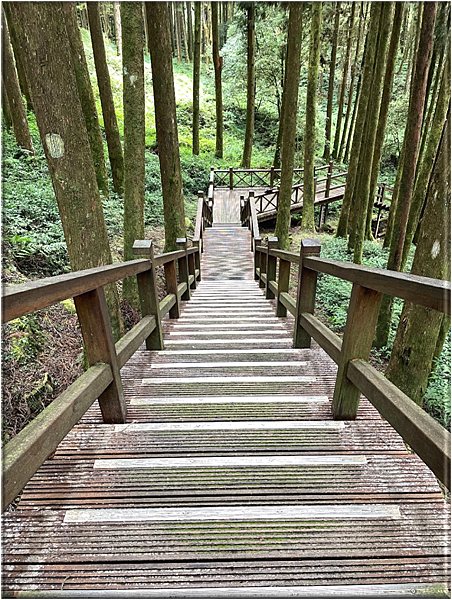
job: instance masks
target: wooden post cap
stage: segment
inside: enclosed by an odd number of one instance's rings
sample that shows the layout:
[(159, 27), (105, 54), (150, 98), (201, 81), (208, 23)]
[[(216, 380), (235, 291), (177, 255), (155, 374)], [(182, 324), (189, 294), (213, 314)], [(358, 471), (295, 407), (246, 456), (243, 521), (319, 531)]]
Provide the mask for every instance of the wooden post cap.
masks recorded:
[(321, 245), (319, 240), (315, 239), (302, 239), (301, 244), (300, 253), (304, 255), (311, 254), (320, 254), (321, 249)]
[(198, 197), (204, 198), (204, 192), (202, 191), (198, 191)]
[(276, 248), (278, 243), (278, 237), (272, 236), (270, 238), (269, 236), (267, 240), (268, 244), (268, 248)]
[(177, 237), (176, 242), (177, 245), (182, 247), (185, 248), (187, 244), (187, 239), (185, 238), (178, 238)]
[(150, 255), (153, 243), (152, 240), (135, 240), (134, 244), (133, 245), (133, 254), (138, 255), (143, 255), (148, 256)]
[(250, 190), (252, 191), (249, 191), (249, 197), (254, 198), (254, 191)]

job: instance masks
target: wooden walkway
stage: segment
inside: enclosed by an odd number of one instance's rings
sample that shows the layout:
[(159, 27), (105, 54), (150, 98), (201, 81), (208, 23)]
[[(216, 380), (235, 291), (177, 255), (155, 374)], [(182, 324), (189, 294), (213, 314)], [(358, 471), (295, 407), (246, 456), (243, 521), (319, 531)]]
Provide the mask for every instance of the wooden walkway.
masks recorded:
[(201, 280), (178, 320), (164, 319), (165, 351), (153, 352), (140, 349), (121, 370), (128, 407), (127, 425), (104, 425), (96, 402), (27, 485), (17, 511), (3, 516), (3, 597), (52, 598), (201, 598), (448, 597), (449, 567), (448, 509), (435, 478), (421, 460), (408, 452), (402, 440), (364, 398), (355, 422), (333, 422), (330, 409), (337, 365), (313, 342), (312, 349), (292, 349), (293, 318), (275, 318), (273, 301), (266, 300), (253, 278), (249, 231), (239, 226), (236, 209), (216, 195), (214, 213), (216, 224), (205, 232)]

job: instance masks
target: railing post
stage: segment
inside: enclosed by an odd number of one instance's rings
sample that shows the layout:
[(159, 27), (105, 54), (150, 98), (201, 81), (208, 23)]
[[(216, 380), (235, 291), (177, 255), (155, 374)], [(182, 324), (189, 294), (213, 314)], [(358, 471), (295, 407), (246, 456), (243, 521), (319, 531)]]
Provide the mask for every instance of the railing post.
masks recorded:
[(197, 286), (196, 273), (195, 254), (193, 253), (189, 253), (191, 254), (187, 254), (188, 268), (188, 272), (190, 277), (193, 276), (193, 282), (190, 283), (190, 288), (195, 290)]
[(175, 303), (169, 312), (169, 318), (173, 319), (175, 318), (179, 318), (180, 314), (180, 305), (178, 293), (178, 289), (176, 267), (176, 262), (177, 261), (173, 260), (169, 262), (164, 264), (164, 268), (166, 287), (167, 294), (175, 294)]
[(327, 175), (327, 179), (325, 189), (325, 198), (329, 197), (330, 190), (331, 184), (331, 180), (333, 169), (333, 163), (334, 162), (330, 161)]
[(318, 178), (316, 177), (314, 177), (314, 201), (315, 201), (317, 190), (317, 186)]
[(273, 188), (274, 183), (274, 179), (275, 171), (273, 164), (270, 169), (270, 188)]
[(211, 207), (213, 211), (214, 199), (214, 191), (215, 187), (214, 182), (215, 173), (215, 169), (212, 165), (211, 167), (210, 182), (210, 184), (212, 187), (211, 193), (212, 192), (210, 200), (211, 200)]
[(311, 343), (311, 337), (304, 328), (300, 325), (300, 316), (304, 313), (314, 314), (317, 277), (317, 272), (306, 268), (303, 263), (305, 257), (312, 255), (320, 256), (321, 247), (320, 242), (316, 239), (305, 239), (301, 241), (298, 281), (297, 299), (294, 332), (294, 348), (309, 348)]
[(135, 240), (133, 247), (133, 254), (140, 255), (148, 257), (151, 263), (151, 269), (137, 275), (141, 311), (142, 317), (149, 315), (154, 315), (156, 322), (156, 327), (146, 340), (146, 350), (163, 350), (163, 338), (161, 320), (159, 308), (159, 299), (157, 283), (154, 262), (154, 252), (152, 240)]
[(74, 301), (82, 333), (86, 355), (90, 366), (100, 363), (108, 363), (111, 368), (113, 380), (98, 399), (104, 423), (126, 423), (127, 409), (124, 397), (123, 388), (118, 365), (116, 352), (104, 289), (101, 287), (74, 297)]
[(381, 301), (382, 293), (356, 284), (353, 285), (339, 362), (333, 399), (333, 419), (351, 420), (356, 418), (361, 392), (346, 376), (348, 364), (352, 360), (361, 359), (368, 361), (377, 322)]
[[(260, 270), (260, 275), (265, 274), (266, 274), (267, 266), (267, 250), (265, 249), (264, 251), (260, 252), (259, 264)], [(259, 279), (259, 287), (261, 288), (265, 288), (265, 284), (262, 280), (260, 276)]]
[(197, 252), (194, 255), (195, 279), (196, 277), (196, 270), (198, 270), (198, 274), (197, 281), (201, 281), (202, 277), (201, 270), (201, 257), (202, 239), (193, 242), (193, 246), (197, 248)]
[(229, 167), (229, 188), (232, 189), (233, 189), (233, 167)]
[(278, 283), (278, 293), (277, 298), (276, 317), (287, 317), (287, 310), (285, 306), (280, 302), (280, 294), (284, 292), (288, 292), (289, 288), (290, 276), (290, 271), (291, 265), (290, 261), (280, 258), (279, 262)]
[(179, 259), (178, 260), (179, 282), (186, 282), (187, 288), (181, 296), (181, 300), (190, 300), (190, 290), (189, 273), (189, 269), (187, 251), (187, 242), (186, 238), (177, 238), (176, 242), (177, 246), (185, 251), (185, 256)]
[(255, 243), (254, 238), (255, 233), (254, 231), (251, 204), (255, 204), (254, 191), (249, 191), (248, 199), (249, 201), (249, 227), (251, 234), (251, 252), (252, 250), (253, 252)]
[(266, 299), (274, 299), (275, 295), (269, 286), (270, 281), (276, 281), (276, 273), (277, 261), (276, 257), (270, 255), (269, 250), (277, 247), (278, 241), (278, 237), (268, 237), (267, 260), (267, 271), (266, 294)]

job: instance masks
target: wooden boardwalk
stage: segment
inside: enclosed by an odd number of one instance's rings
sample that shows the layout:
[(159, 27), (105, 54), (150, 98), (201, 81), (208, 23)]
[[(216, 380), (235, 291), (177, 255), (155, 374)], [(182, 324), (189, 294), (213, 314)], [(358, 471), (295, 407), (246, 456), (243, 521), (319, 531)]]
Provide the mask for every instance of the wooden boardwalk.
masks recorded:
[(27, 485), (17, 510), (3, 517), (3, 597), (52, 598), (201, 598), (448, 597), (449, 564), (448, 510), (434, 476), (418, 457), (408, 452), (400, 436), (384, 421), (366, 399), (362, 399), (356, 422), (333, 421), (330, 410), (337, 365), (313, 342), (311, 349), (292, 349), (293, 317), (275, 318), (273, 301), (266, 300), (254, 279), (249, 232), (238, 225), (237, 205), (215, 197), (214, 227), (205, 231), (201, 281), (177, 320), (164, 319), (165, 350), (156, 352), (139, 349), (122, 370), (129, 420), (125, 425), (104, 425), (96, 402)]

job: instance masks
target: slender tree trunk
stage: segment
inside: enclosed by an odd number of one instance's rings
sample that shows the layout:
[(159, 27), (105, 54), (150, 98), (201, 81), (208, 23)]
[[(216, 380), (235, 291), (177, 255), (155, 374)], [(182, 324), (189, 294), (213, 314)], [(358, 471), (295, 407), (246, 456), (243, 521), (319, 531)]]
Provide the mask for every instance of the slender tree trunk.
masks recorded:
[(114, 1), (114, 18), (115, 22), (116, 40), (117, 55), (121, 57), (122, 47), (122, 31), (120, 11), (120, 2)]
[(332, 44), (329, 76), (328, 95), (325, 134), (325, 143), (323, 157), (325, 161), (329, 161), (331, 153), (331, 141), (332, 119), (333, 100), (334, 92), (334, 85), (337, 55), (338, 38), (340, 15), (340, 10), (341, 2), (336, 2), (335, 15), (335, 23)]
[(144, 50), (145, 54), (149, 54), (149, 36), (146, 15), (145, 3), (143, 1), (142, 4), (142, 17), (144, 29), (144, 35), (145, 43)]
[(344, 64), (343, 75), (339, 100), (338, 111), (332, 155), (333, 159), (337, 159), (339, 154), (339, 146), (342, 122), (347, 81), (350, 64), (350, 58), (352, 41), (353, 27), (356, 7), (356, 3), (352, 2), (351, 11), (348, 28), (349, 32), (347, 42), (346, 52), (344, 60)]
[(426, 2), (424, 8), (421, 30), (412, 90), (408, 112), (408, 117), (405, 134), (406, 146), (410, 151), (405, 153), (402, 177), (394, 224), (394, 229), (388, 263), (388, 268), (396, 271), (400, 269), (407, 224), (413, 189), (422, 123), (427, 78), (431, 54), (434, 26), (438, 2)]
[(150, 38), (156, 130), (161, 174), (165, 230), (165, 252), (177, 249), (176, 239), (185, 237), (185, 221), (179, 148), (173, 70), (171, 52), (171, 39), (168, 3), (164, 2), (146, 2), (146, 11)]
[(2, 96), (1, 99), (2, 105), (1, 105), (4, 119), (5, 127), (9, 133), (13, 125), (12, 120), (11, 112), (9, 106), (8, 99), (6, 93), (5, 87), (3, 84), (1, 87)]
[(281, 162), (282, 142), (284, 122), (285, 106), (284, 95), (284, 91), (286, 84), (287, 69), (285, 67), (287, 60), (287, 51), (283, 51), (281, 58), (281, 77), (283, 93), (282, 92), (281, 106), (279, 112), (279, 122), (278, 135), (275, 148), (275, 153), (273, 162), (273, 166), (277, 169), (281, 169)]
[(405, 269), (411, 244), (418, 224), (426, 192), (442, 133), (449, 106), (451, 91), (451, 84), (450, 71), (451, 67), (450, 46), (437, 101), (434, 116), (432, 121), (426, 150), (421, 162), (414, 188), (413, 194), (407, 226), (401, 265), (401, 272)]
[[(401, 389), (418, 404), (422, 404), (443, 320), (442, 313), (405, 301), (386, 374), (387, 378)], [(427, 203), (421, 227), (421, 233), (415, 256), (411, 273), (417, 275), (450, 280), (450, 232), (451, 162), (450, 149), (451, 143), (450, 124), (447, 119), (444, 129), (436, 162), (432, 174), (427, 194)]]
[(87, 2), (88, 14), (94, 59), (101, 103), (109, 157), (113, 180), (114, 189), (118, 194), (122, 194), (123, 190), (123, 155), (112, 92), (110, 79), (102, 33), (98, 6), (98, 2)]
[[(84, 269), (109, 264), (112, 260), (99, 191), (79, 96), (61, 4), (57, 2), (16, 2), (11, 4), (11, 15), (21, 26), (27, 43), (21, 44), (21, 51), (26, 59), (24, 63), (34, 103), (35, 113), (58, 205), (72, 270)], [(119, 340), (122, 330), (122, 322), (116, 285), (105, 287), (114, 337)]]
[(361, 145), (363, 141), (363, 135), (371, 89), (372, 77), (380, 16), (382, 3), (376, 2), (371, 5), (371, 18), (366, 43), (363, 73), (361, 81), (361, 89), (358, 106), (349, 166), (344, 195), (341, 211), (336, 234), (337, 237), (346, 237), (348, 229), (350, 211), (355, 192), (355, 188), (358, 171)]
[(181, 47), (182, 47), (180, 27), (180, 22), (178, 12), (177, 3), (175, 2), (171, 4), (173, 4), (174, 10), (174, 14), (173, 14), (175, 34), (176, 45), (177, 57), (177, 62), (180, 63), (182, 59), (182, 54)]
[(105, 160), (103, 139), (98, 118), (96, 106), (84, 50), (82, 38), (78, 26), (76, 12), (76, 6), (74, 2), (62, 2), (62, 9), (65, 21), (67, 35), (70, 47), (80, 101), (86, 125), (99, 191), (103, 194), (105, 198), (109, 198), (109, 190), (108, 179)]
[(290, 7), (288, 29), (287, 54), (287, 69), (290, 73), (290, 77), (286, 77), (283, 95), (284, 108), (283, 121), (282, 169), (278, 201), (278, 209), (275, 234), (278, 238), (278, 248), (289, 249), (290, 206), (291, 202), (296, 133), (298, 98), (301, 58), (302, 24), (303, 3), (299, 2), (291, 2)]
[(186, 1), (187, 19), (188, 41), (189, 57), (191, 62), (194, 58), (194, 47), (193, 28), (192, 9), (192, 5), (191, 1)]
[(10, 2), (3, 2), (2, 5), (4, 10), (8, 28), (15, 61), (18, 79), (21, 91), (25, 97), (28, 110), (33, 111), (33, 105), (25, 70), (23, 64), (23, 60), (20, 54), (20, 44), (16, 25), (10, 16), (9, 6)]
[(443, 73), (443, 61), (439, 59), (437, 68), (435, 71), (435, 75), (433, 87), (431, 96), (431, 100), (427, 111), (424, 111), (424, 117), (423, 121), (421, 139), (419, 151), (418, 160), (422, 158), (424, 152), (427, 139), (429, 135), (431, 119), (435, 108), (438, 95), (439, 88), (441, 81)]
[(201, 2), (195, 2), (194, 7), (195, 12), (194, 19), (194, 48), (193, 71), (193, 155), (199, 155), (199, 136), (200, 114), (200, 76), (201, 54)]
[[(135, 239), (144, 239), (144, 207), (145, 185), (145, 90), (144, 85), (143, 24), (142, 2), (121, 2), (121, 19), (123, 26), (123, 95), (124, 117), (124, 261), (134, 260), (133, 246)], [(140, 305), (137, 278), (135, 276), (124, 279), (122, 294), (134, 308), (138, 309)]]
[(255, 96), (255, 9), (254, 2), (251, 2), (247, 10), (247, 36), (248, 40), (247, 47), (247, 102), (246, 125), (244, 148), (241, 166), (249, 169), (251, 165), (252, 148), (253, 144), (254, 130)]
[(7, 27), (4, 11), (2, 11), (2, 84), (5, 89), (13, 125), (14, 134), (18, 145), (27, 150), (34, 156), (34, 150), (29, 129), (26, 112), (15, 68), (14, 60)]
[(362, 257), (367, 216), (369, 206), (373, 209), (373, 196), (370, 192), (372, 168), (381, 101), (383, 91), (386, 61), (390, 32), (390, 25), (394, 7), (392, 2), (383, 2), (381, 10), (378, 45), (376, 46), (375, 61), (373, 69), (373, 76), (366, 118), (365, 128), (363, 132), (363, 141), (361, 145), (360, 174), (355, 191), (355, 196), (357, 204), (354, 251), (354, 263), (362, 264)]
[[(311, 25), (309, 55), (308, 77), (306, 95), (306, 115), (304, 141), (304, 173), (302, 223), (301, 225), (303, 230), (315, 232), (314, 217), (315, 183), (314, 180), (314, 162), (315, 148), (317, 87), (321, 40), (322, 16), (322, 2), (316, 2), (311, 4)], [(283, 136), (283, 152), (285, 141)]]
[(387, 64), (384, 79), (380, 110), (376, 135), (374, 152), (372, 162), (372, 168), (368, 206), (366, 229), (366, 239), (373, 239), (371, 227), (374, 199), (381, 159), (386, 127), (393, 84), (394, 75), (397, 58), (399, 41), (403, 15), (403, 2), (396, 2), (390, 43), (389, 46)]
[(179, 27), (181, 32), (181, 36), (184, 47), (185, 53), (185, 61), (190, 63), (188, 44), (186, 30), (185, 26), (184, 11), (184, 6), (183, 2), (177, 2), (178, 8), (177, 10), (179, 22)]
[(212, 43), (213, 59), (215, 74), (215, 88), (216, 110), (216, 147), (215, 156), (219, 158), (223, 158), (223, 111), (222, 90), (221, 73), (223, 60), (219, 53), (218, 12), (218, 2), (211, 2), (212, 20)]
[(171, 40), (172, 56), (175, 57), (177, 56), (176, 41), (176, 36), (174, 18), (174, 13), (173, 15), (174, 7), (174, 2), (170, 2), (169, 5), (169, 12), (170, 26)]

